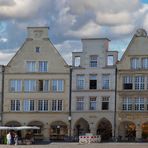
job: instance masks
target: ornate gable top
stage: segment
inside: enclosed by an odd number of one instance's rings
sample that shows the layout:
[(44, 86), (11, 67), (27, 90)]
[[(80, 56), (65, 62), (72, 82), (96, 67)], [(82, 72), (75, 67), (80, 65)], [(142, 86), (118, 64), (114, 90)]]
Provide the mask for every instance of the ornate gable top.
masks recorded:
[(137, 29), (137, 30), (135, 34), (135, 36), (140, 37), (147, 37), (147, 33), (144, 29), (141, 28)]

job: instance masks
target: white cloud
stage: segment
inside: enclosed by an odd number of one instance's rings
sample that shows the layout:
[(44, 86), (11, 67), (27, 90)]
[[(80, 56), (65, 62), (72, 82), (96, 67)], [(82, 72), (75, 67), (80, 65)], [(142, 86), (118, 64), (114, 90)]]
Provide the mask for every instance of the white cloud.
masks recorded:
[(4, 42), (4, 43), (8, 41), (8, 39), (6, 38), (2, 38), (4, 37), (0, 38), (0, 42)]
[(96, 14), (96, 20), (98, 24), (105, 25), (111, 25), (118, 26), (116, 25), (126, 24), (130, 23), (131, 19), (130, 13), (126, 12), (112, 13), (106, 12), (108, 13), (100, 13), (100, 12)]
[(0, 64), (2, 64), (6, 65), (14, 55), (16, 53), (6, 53), (0, 52)]
[(75, 30), (71, 30), (66, 33), (66, 35), (77, 37), (81, 38), (88, 37), (94, 37), (99, 36), (99, 32), (101, 31), (101, 27), (99, 25), (92, 21), (89, 22), (85, 25), (80, 28), (81, 29)]

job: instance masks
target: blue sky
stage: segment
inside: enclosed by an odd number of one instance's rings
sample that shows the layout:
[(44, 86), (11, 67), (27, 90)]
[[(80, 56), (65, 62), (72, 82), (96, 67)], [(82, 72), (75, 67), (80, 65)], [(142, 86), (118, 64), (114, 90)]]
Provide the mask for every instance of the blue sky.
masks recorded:
[(111, 40), (110, 45), (110, 50), (119, 50), (119, 56), (120, 58), (129, 43), (133, 35), (138, 28), (144, 28), (148, 33), (148, 0), (0, 0), (0, 64), (7, 64), (8, 62), (23, 43), (27, 35), (26, 27), (31, 26), (50, 26), (49, 35), (50, 39), (61, 54), (68, 63), (71, 64), (71, 52), (76, 51), (81, 51), (82, 47), (81, 42), (81, 38), (88, 37), (96, 37), (100, 38), (105, 37), (109, 38)]

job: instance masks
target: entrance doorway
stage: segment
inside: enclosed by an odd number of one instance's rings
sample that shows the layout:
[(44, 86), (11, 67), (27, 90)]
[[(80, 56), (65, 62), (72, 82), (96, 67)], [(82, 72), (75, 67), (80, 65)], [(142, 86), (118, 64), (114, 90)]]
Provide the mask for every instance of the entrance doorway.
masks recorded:
[(147, 140), (148, 138), (148, 122), (144, 123), (142, 125), (142, 138), (143, 140)]
[(88, 123), (85, 119), (81, 118), (75, 123), (74, 130), (74, 134), (77, 138), (78, 137), (81, 135), (85, 135), (85, 134), (90, 132), (89, 125)]
[(61, 121), (57, 121), (53, 122), (50, 126), (50, 140), (53, 141), (64, 141), (64, 140), (68, 135), (68, 129), (66, 123), (65, 123)]
[(99, 135), (101, 135), (101, 140), (104, 141), (110, 141), (112, 138), (112, 126), (109, 120), (108, 120), (104, 118), (102, 119), (101, 119), (98, 125), (96, 134)]
[(118, 130), (119, 136), (120, 136), (122, 141), (135, 141), (136, 135), (136, 126), (133, 122), (129, 121), (123, 121), (125, 122), (121, 122), (119, 126), (119, 132)]

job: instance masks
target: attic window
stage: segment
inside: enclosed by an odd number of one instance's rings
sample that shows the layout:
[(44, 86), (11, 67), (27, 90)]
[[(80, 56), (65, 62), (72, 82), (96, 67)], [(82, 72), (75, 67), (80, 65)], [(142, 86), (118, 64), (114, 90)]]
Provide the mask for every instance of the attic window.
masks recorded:
[(36, 47), (35, 51), (36, 49), (36, 53), (40, 53), (40, 47)]

